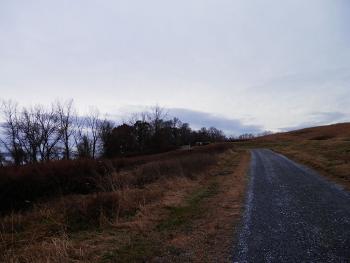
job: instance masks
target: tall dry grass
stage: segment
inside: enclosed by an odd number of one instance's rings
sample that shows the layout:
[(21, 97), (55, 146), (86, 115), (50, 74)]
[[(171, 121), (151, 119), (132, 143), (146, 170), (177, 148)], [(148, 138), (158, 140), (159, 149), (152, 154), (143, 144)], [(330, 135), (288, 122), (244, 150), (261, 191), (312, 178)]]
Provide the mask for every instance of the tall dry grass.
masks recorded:
[[(178, 175), (191, 176), (191, 173), (198, 172), (206, 166), (213, 164), (213, 159), (211, 155), (222, 152), (232, 146), (229, 144), (216, 144), (196, 148), (190, 151), (175, 151), (162, 154), (105, 160), (88, 160), (56, 161), (47, 163), (30, 165), (19, 167), (6, 167), (0, 169), (0, 213), (5, 213), (12, 210), (26, 209), (33, 206), (33, 204), (39, 200), (47, 200), (59, 196), (74, 194), (88, 194), (103, 191), (109, 191), (114, 190), (128, 186), (140, 186), (156, 180), (163, 176), (169, 176)], [(132, 176), (125, 174), (125, 171), (132, 171), (136, 170)]]
[[(143, 211), (144, 207), (160, 200), (164, 192), (161, 181), (180, 177), (192, 179), (207, 173), (209, 168), (217, 162), (219, 154), (232, 146), (228, 145), (211, 145), (188, 151), (179, 151), (168, 153), (163, 156), (159, 155), (152, 157), (148, 156), (141, 162), (139, 157), (135, 160), (129, 160), (129, 164), (120, 169), (116, 166), (115, 160), (104, 160), (96, 161), (86, 160), (52, 163), (35, 166), (9, 169), (10, 173), (0, 183), (0, 189), (21, 191), (26, 186), (30, 188), (17, 196), (13, 193), (1, 196), (8, 200), (13, 199), (13, 203), (20, 204), (15, 208), (23, 208), (20, 203), (31, 197), (33, 201), (30, 209), (22, 209), (16, 212), (8, 213), (0, 218), (0, 258), (8, 262), (67, 262), (73, 259), (84, 262), (85, 252), (74, 247), (68, 238), (71, 234), (98, 230), (114, 226), (127, 221)], [(154, 183), (152, 189), (147, 185)], [(48, 188), (41, 193), (46, 184)], [(13, 173), (17, 170), (20, 174)], [(6, 211), (3, 206), (1, 211)], [(59, 190), (54, 188), (60, 186)], [(15, 181), (19, 186), (15, 185)]]

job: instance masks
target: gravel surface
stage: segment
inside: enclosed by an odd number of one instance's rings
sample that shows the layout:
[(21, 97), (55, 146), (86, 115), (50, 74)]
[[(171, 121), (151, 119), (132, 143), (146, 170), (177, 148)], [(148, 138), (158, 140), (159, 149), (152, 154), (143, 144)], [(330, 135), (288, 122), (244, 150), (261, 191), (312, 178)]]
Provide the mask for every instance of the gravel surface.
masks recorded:
[(241, 227), (238, 233), (237, 242), (233, 255), (234, 262), (350, 262), (350, 194), (338, 186), (328, 181), (309, 168), (294, 162), (284, 156), (267, 149), (257, 149), (252, 151), (252, 157), (250, 169), (250, 178), (245, 209)]

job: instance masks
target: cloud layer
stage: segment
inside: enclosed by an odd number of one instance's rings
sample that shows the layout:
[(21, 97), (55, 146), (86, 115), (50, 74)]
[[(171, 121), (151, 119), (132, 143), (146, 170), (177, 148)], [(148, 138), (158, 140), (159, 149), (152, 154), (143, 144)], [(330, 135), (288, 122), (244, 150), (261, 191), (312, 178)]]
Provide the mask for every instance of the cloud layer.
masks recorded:
[[(184, 0), (172, 1), (156, 0), (140, 1), (106, 0), (102, 1), (88, 0), (33, 0), (29, 1), (13, 0), (0, 1), (0, 98), (19, 100), (20, 104), (49, 103), (57, 98), (73, 98), (82, 112), (91, 105), (97, 106), (104, 112), (112, 112), (117, 108), (129, 105), (151, 105), (158, 103), (168, 108), (189, 109), (188, 115), (195, 121), (217, 117), (217, 124), (224, 126), (223, 122), (237, 123), (227, 128), (234, 130), (243, 123), (254, 130), (256, 126), (270, 130), (307, 124), (318, 123), (326, 124), (335, 121), (336, 117), (330, 118), (327, 114), (312, 116), (315, 112), (326, 113), (336, 112), (343, 115), (342, 120), (350, 120), (350, 2), (346, 0), (249, 0)], [(190, 111), (212, 113), (201, 117)]]

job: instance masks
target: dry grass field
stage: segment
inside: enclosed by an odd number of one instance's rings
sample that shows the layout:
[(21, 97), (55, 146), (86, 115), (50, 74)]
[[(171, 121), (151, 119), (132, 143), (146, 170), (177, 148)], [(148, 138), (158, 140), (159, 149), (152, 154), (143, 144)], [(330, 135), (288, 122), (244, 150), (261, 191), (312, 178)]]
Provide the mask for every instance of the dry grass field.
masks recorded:
[[(71, 170), (68, 174), (74, 174), (74, 165), (85, 167), (86, 179), (83, 173), (73, 178), (78, 181), (77, 185), (84, 183), (94, 184), (82, 192), (73, 187), (59, 193), (41, 195), (32, 192), (34, 203), (27, 207), (16, 206), (17, 211), (4, 212), (0, 220), (0, 259), (4, 262), (142, 262), (146, 261), (157, 262), (208, 262), (229, 260), (233, 236), (233, 231), (239, 220), (243, 201), (246, 182), (246, 171), (249, 161), (248, 153), (226, 144), (200, 147), (191, 151), (167, 153), (163, 155), (140, 157), (136, 159), (124, 160), (120, 169), (111, 161), (107, 162), (109, 172), (99, 172), (94, 163), (71, 164), (61, 163), (66, 171), (68, 165)], [(12, 185), (8, 182), (28, 183), (27, 173), (38, 170), (38, 167), (26, 167), (16, 179), (11, 170), (7, 171), (7, 187)], [(59, 176), (57, 164), (51, 164), (43, 167)], [(41, 184), (49, 183), (53, 179), (41, 175)], [(66, 179), (72, 187), (77, 182)], [(98, 178), (97, 182), (91, 180), (91, 174)], [(20, 194), (20, 198), (27, 197)]]

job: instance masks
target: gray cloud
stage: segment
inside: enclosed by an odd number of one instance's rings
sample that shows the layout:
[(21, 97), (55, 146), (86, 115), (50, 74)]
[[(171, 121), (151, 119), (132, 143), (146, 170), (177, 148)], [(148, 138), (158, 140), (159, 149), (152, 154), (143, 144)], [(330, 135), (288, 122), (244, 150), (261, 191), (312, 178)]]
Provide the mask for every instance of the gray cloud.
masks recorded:
[(317, 126), (333, 124), (343, 122), (349, 122), (350, 120), (350, 114), (345, 114), (341, 112), (314, 112), (308, 115), (308, 121), (299, 124), (295, 126), (287, 127), (279, 129), (282, 131), (290, 131), (305, 128)]
[(347, 119), (345, 118), (349, 118), (349, 116), (341, 112), (315, 112), (310, 115), (314, 120), (314, 122), (323, 123), (332, 123), (341, 121)]
[(228, 135), (239, 135), (245, 133), (258, 133), (262, 131), (262, 127), (255, 125), (246, 125), (242, 123), (239, 119), (232, 119), (221, 116), (219, 116), (209, 113), (192, 110), (188, 109), (176, 108), (169, 108), (168, 112), (170, 116), (178, 117), (181, 121), (189, 123), (193, 128), (198, 129), (202, 127), (208, 127), (212, 126), (222, 130)]

